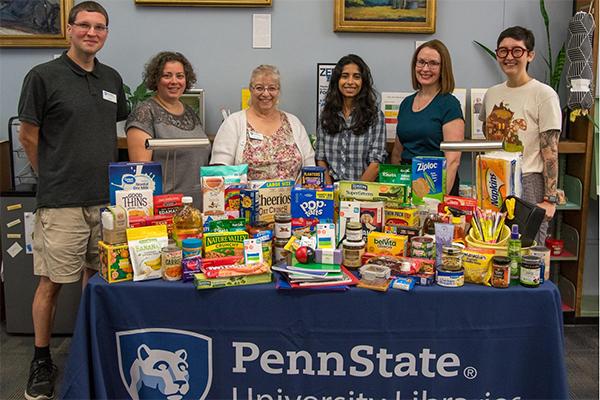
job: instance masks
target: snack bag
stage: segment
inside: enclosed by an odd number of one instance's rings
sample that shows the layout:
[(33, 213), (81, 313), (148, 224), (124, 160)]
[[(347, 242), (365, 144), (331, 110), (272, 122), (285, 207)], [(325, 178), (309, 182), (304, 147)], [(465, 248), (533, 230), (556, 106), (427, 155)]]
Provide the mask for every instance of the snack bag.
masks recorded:
[(416, 205), (424, 204), (423, 198), (433, 198), (442, 201), (446, 190), (446, 159), (443, 157), (415, 157), (412, 161), (412, 202)]
[(154, 226), (146, 226), (138, 228), (131, 228), (127, 229), (127, 238), (129, 247), (129, 251), (133, 268), (133, 280), (136, 281), (161, 278), (161, 248), (168, 246), (167, 225), (156, 225)]
[(248, 164), (241, 164), (232, 166), (204, 166), (200, 168), (200, 174), (203, 198), (203, 213), (206, 215), (213, 215), (224, 214), (226, 210), (235, 212), (239, 200), (239, 192), (234, 189), (239, 189), (246, 186), (247, 181)]
[(466, 282), (491, 286), (490, 281), (492, 274), (492, 270), (491, 261), (496, 251), (490, 249), (466, 248), (463, 252), (463, 256), (462, 261), (464, 269), (464, 278)]

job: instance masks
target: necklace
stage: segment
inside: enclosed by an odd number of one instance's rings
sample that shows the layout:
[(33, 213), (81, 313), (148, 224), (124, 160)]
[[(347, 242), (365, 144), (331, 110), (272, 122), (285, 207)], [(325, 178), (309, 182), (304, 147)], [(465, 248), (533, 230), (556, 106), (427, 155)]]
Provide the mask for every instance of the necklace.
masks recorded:
[(153, 97), (159, 104), (162, 107), (168, 112), (172, 114), (179, 115), (181, 114), (183, 110), (182, 103), (179, 101), (174, 105), (165, 102), (157, 95)]

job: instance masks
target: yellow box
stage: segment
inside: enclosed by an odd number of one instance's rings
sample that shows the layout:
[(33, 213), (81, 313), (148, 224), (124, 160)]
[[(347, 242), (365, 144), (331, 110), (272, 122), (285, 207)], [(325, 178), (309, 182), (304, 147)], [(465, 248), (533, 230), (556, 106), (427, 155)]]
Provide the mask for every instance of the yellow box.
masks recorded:
[(249, 234), (244, 231), (235, 231), (233, 232), (223, 232), (205, 233), (203, 237), (204, 253), (204, 258), (213, 258), (229, 256), (244, 256), (244, 240), (249, 238)]
[(115, 245), (105, 243), (102, 241), (98, 241), (100, 264), (100, 276), (105, 279), (108, 283), (112, 283), (125, 281), (129, 281), (133, 279), (133, 270), (130, 261), (128, 243), (117, 244)]
[(393, 209), (385, 208), (385, 225), (394, 226), (406, 226), (413, 227), (418, 226), (419, 219), (418, 212), (417, 208), (413, 208)]
[(385, 255), (404, 256), (408, 238), (408, 236), (377, 232), (369, 232), (367, 240), (367, 252), (379, 255)]

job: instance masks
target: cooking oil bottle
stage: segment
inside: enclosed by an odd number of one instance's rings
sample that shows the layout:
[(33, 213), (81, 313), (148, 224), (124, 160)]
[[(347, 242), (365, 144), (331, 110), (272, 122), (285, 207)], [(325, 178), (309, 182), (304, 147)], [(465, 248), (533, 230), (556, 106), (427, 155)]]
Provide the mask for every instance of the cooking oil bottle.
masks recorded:
[(173, 239), (180, 248), (182, 247), (182, 240), (189, 238), (196, 238), (201, 239), (203, 231), (202, 220), (202, 213), (192, 205), (193, 200), (191, 196), (184, 196), (182, 199), (183, 207), (173, 216), (173, 234), (172, 232)]

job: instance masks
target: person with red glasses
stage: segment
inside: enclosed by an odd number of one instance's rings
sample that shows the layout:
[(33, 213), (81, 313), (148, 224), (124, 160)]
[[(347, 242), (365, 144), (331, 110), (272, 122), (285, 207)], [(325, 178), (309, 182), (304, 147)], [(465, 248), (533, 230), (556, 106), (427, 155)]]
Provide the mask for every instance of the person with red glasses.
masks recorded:
[(522, 173), (523, 199), (546, 210), (546, 217), (536, 237), (536, 242), (543, 244), (547, 233), (548, 221), (553, 217), (556, 207), (556, 194), (558, 175), (558, 143), (562, 121), (561, 110), (558, 95), (551, 87), (536, 80), (528, 74), (528, 66), (535, 58), (534, 44), (535, 40), (533, 33), (525, 28), (517, 26), (504, 30), (499, 36), (497, 41), (496, 58), (508, 80), (489, 89), (484, 98), (483, 105), (479, 118), (484, 124), (483, 129), (488, 139), (505, 141), (505, 150), (523, 152)]

